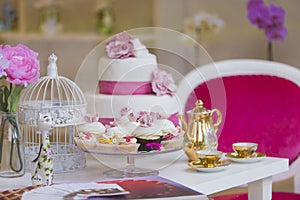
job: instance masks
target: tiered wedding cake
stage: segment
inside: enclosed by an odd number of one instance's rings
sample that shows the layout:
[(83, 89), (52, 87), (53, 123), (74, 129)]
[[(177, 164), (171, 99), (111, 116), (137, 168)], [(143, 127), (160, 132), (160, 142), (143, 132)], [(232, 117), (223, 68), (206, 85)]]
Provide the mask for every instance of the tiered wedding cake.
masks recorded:
[(149, 111), (158, 112), (166, 116), (176, 125), (178, 125), (177, 113), (179, 109), (179, 104), (175, 96), (176, 88), (171, 75), (159, 69), (157, 65), (156, 56), (148, 52), (147, 48), (136, 38), (133, 37), (125, 32), (123, 32), (116, 35), (107, 43), (105, 48), (107, 56), (100, 58), (98, 67), (99, 81), (99, 93), (97, 94), (91, 91), (85, 93), (86, 98), (88, 105), (88, 113), (99, 113), (100, 120), (103, 124), (107, 124), (117, 118), (122, 108), (129, 107), (135, 112), (144, 111)]

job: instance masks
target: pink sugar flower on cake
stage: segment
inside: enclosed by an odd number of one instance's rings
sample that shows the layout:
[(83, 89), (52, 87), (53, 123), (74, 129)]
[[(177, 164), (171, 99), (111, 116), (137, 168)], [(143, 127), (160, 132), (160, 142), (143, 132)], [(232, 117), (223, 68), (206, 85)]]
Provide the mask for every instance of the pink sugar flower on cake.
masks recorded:
[(150, 112), (150, 116), (151, 115), (156, 119), (158, 120), (167, 119), (167, 118), (166, 114), (162, 114), (157, 112)]
[(128, 107), (125, 107), (121, 109), (120, 114), (122, 116), (127, 116), (132, 113), (132, 109)]
[(89, 123), (96, 122), (100, 121), (99, 120), (99, 114), (91, 115), (88, 114), (84, 116), (84, 120)]
[(124, 31), (114, 36), (106, 45), (105, 49), (107, 54), (109, 58), (116, 59), (122, 59), (130, 57), (134, 57), (134, 47), (133, 40), (134, 38), (126, 32)]
[(137, 122), (137, 116), (132, 112), (127, 114), (129, 115), (127, 116), (129, 120), (130, 121)]
[(161, 70), (157, 68), (153, 72), (152, 89), (154, 93), (156, 93), (157, 96), (161, 96), (167, 94), (171, 95), (172, 97), (175, 93), (177, 88), (175, 84), (171, 74), (169, 74), (165, 71)]
[(142, 111), (137, 113), (137, 117), (136, 121), (139, 122), (141, 127), (151, 127), (151, 126), (153, 123), (155, 119), (153, 114), (150, 113), (145, 111)]
[(155, 120), (159, 120), (166, 119), (166, 117), (157, 112), (154, 112), (140, 111), (136, 113), (133, 113), (131, 109), (127, 107), (123, 108), (122, 108), (121, 112), (121, 116), (127, 116), (128, 120), (132, 122), (136, 122), (140, 124), (138, 125), (141, 127), (147, 127), (145, 128), (151, 127)]

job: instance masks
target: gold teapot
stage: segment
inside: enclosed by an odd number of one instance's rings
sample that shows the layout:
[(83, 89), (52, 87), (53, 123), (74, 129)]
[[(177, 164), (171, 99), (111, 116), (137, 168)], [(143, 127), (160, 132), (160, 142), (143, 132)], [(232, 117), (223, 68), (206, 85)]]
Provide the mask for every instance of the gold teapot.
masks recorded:
[[(216, 150), (218, 145), (218, 139), (216, 133), (218, 129), (218, 125), (222, 122), (222, 115), (220, 111), (216, 109), (209, 110), (203, 107), (203, 103), (201, 100), (197, 100), (195, 108), (187, 112), (189, 119), (188, 123), (183, 114), (179, 114), (179, 119), (181, 120), (182, 128), (185, 132), (185, 145), (184, 150), (190, 161), (198, 160), (198, 157), (196, 153), (199, 150), (212, 150), (210, 149)], [(216, 112), (217, 116), (216, 122), (213, 122), (212, 116)]]

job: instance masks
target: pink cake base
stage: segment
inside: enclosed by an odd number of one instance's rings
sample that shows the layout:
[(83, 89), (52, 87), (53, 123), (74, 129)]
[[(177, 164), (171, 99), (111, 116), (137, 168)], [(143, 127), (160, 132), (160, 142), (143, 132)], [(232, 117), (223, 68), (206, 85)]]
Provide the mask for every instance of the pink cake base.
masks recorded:
[(152, 82), (146, 81), (148, 82), (129, 82), (109, 81), (104, 81), (102, 80), (98, 82), (99, 88), (99, 94), (121, 95), (132, 95), (149, 94), (153, 94), (151, 83)]

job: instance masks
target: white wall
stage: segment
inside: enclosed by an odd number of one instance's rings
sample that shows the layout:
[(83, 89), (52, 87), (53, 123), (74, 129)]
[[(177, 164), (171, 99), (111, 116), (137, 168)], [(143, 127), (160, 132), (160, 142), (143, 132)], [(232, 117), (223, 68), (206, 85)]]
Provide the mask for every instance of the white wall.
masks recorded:
[[(246, 0), (162, 0), (154, 0), (154, 19), (155, 26), (165, 27), (177, 30), (182, 30), (184, 18), (193, 16), (197, 12), (201, 10), (217, 14), (224, 20), (225, 24), (224, 28), (218, 34), (203, 38), (201, 45), (202, 44), (214, 60), (218, 60), (232, 58), (257, 58), (266, 59), (267, 41), (263, 32), (250, 24), (246, 16)], [(286, 23), (289, 33), (285, 40), (282, 42), (273, 42), (274, 60), (292, 65), (296, 67), (300, 68), (299, 55), (300, 51), (300, 21), (299, 23), (300, 15), (300, 0), (264, 0), (267, 4), (272, 3), (279, 5), (286, 10)]]

